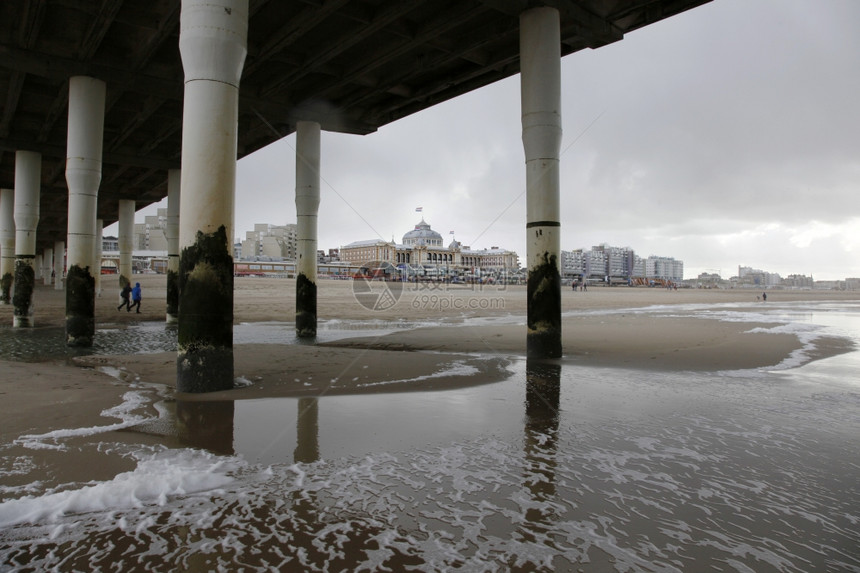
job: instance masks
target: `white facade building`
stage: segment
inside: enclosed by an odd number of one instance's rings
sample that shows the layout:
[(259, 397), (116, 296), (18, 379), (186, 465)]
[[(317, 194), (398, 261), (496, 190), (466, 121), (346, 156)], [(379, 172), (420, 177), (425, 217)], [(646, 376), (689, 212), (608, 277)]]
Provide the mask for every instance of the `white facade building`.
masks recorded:
[(255, 224), (253, 231), (246, 232), (246, 238), (242, 241), (241, 258), (247, 260), (259, 257), (267, 257), (273, 259), (295, 260), (297, 251), (297, 224), (279, 225)]
[(562, 277), (566, 278), (579, 277), (583, 275), (585, 271), (585, 256), (582, 249), (578, 249), (570, 251), (561, 251), (561, 267)]
[(486, 272), (511, 271), (519, 268), (519, 258), (515, 252), (494, 246), (488, 249), (475, 250), (461, 244), (454, 239), (446, 247), (441, 235), (422, 219), (415, 227), (404, 235), (400, 244), (379, 239), (359, 241), (340, 247), (339, 254), (341, 261), (358, 264), (363, 264), (375, 261), (390, 263), (410, 272), (422, 275), (456, 274), (461, 271), (468, 274), (480, 274)]
[(670, 257), (649, 256), (646, 260), (639, 256), (629, 247), (614, 247), (607, 244), (593, 246), (588, 252), (581, 249), (562, 251), (561, 262), (562, 278), (578, 278), (583, 277), (592, 281), (609, 281), (614, 283), (638, 280), (637, 284), (647, 284), (647, 281), (637, 279), (659, 279), (667, 281), (678, 282), (683, 280), (683, 262)]
[(661, 279), (675, 282), (679, 282), (683, 280), (683, 261), (677, 260), (671, 257), (663, 257), (651, 255), (645, 261), (645, 278), (652, 279)]
[(133, 251), (149, 251), (162, 252), (166, 253), (168, 248), (166, 236), (167, 218), (167, 208), (159, 208), (156, 215), (150, 215), (146, 216), (143, 223), (135, 223), (133, 234)]
[(756, 286), (761, 287), (776, 286), (781, 284), (782, 280), (780, 274), (767, 272), (760, 269), (756, 269), (745, 266), (739, 266), (738, 271), (738, 282), (743, 286)]

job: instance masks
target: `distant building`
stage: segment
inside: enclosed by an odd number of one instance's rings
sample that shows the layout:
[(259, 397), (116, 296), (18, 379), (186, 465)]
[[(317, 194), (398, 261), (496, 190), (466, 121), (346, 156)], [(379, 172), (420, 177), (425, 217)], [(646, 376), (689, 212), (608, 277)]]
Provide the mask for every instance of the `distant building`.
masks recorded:
[[(396, 246), (394, 242), (388, 242), (382, 239), (373, 239), (369, 240), (356, 241), (344, 246), (341, 246), (339, 250), (341, 260), (345, 262), (360, 264), (372, 261), (387, 261), (391, 262), (396, 250)], [(399, 263), (401, 257), (408, 258), (401, 252), (394, 262)], [(408, 259), (403, 262), (410, 262)]]
[(510, 270), (519, 268), (519, 259), (517, 253), (497, 246), (493, 246), (489, 249), (477, 250), (473, 250), (467, 247), (461, 247), (461, 265), (466, 268), (494, 271)]
[(741, 287), (745, 286), (749, 287), (754, 286), (764, 288), (781, 285), (782, 279), (779, 274), (767, 272), (762, 270), (744, 266), (739, 266), (738, 271), (738, 282)]
[(133, 240), (133, 251), (153, 251), (166, 253), (168, 248), (166, 235), (167, 217), (167, 208), (159, 208), (156, 215), (146, 215), (143, 223), (137, 223), (134, 225)]
[(649, 256), (645, 261), (645, 277), (667, 280), (675, 282), (679, 282), (683, 280), (684, 265), (682, 261), (669, 257)]
[(814, 281), (813, 277), (804, 275), (792, 274), (782, 280), (782, 286), (789, 288), (800, 289), (810, 289), (814, 287)]
[(670, 257), (651, 256), (646, 259), (640, 258), (631, 247), (614, 247), (606, 244), (591, 247), (590, 252), (579, 249), (571, 251), (561, 251), (561, 270), (563, 278), (572, 279), (586, 278), (595, 281), (606, 281), (620, 283), (630, 282), (638, 278), (642, 284), (648, 279), (659, 279), (664, 281), (679, 282), (683, 280), (684, 262)]
[(388, 262), (408, 272), (423, 275), (457, 274), (461, 272), (471, 274), (517, 270), (519, 266), (519, 258), (515, 252), (495, 246), (488, 249), (475, 250), (463, 245), (454, 239), (445, 247), (442, 235), (436, 231), (423, 219), (413, 229), (405, 233), (400, 244), (393, 240), (374, 239), (354, 242), (340, 247), (338, 255), (341, 261), (362, 264), (373, 261)]
[(694, 286), (698, 287), (709, 288), (715, 288), (720, 286), (723, 281), (719, 273), (711, 273), (703, 272), (696, 278)]
[(102, 238), (102, 250), (110, 252), (119, 251), (119, 242), (117, 237), (111, 236), (106, 236)]
[(339, 249), (329, 249), (327, 253), (323, 250), (318, 250), (317, 255), (318, 263), (322, 264), (326, 264), (340, 261), (339, 253)]
[(250, 260), (260, 257), (266, 257), (274, 260), (281, 259), (295, 261), (297, 254), (297, 224), (279, 225), (255, 224), (253, 231), (246, 232), (246, 238), (242, 241), (241, 254), (241, 259)]
[(837, 280), (824, 280), (822, 281), (816, 281), (814, 284), (814, 288), (817, 290), (845, 290), (844, 287), (845, 282)]
[(629, 248), (612, 247), (607, 244), (592, 247), (592, 253), (602, 253), (603, 273), (604, 276), (628, 279), (632, 273), (632, 269), (631, 258), (634, 252)]
[(561, 273), (563, 278), (578, 278), (584, 275), (585, 271), (585, 256), (582, 249), (577, 249), (572, 251), (561, 251)]

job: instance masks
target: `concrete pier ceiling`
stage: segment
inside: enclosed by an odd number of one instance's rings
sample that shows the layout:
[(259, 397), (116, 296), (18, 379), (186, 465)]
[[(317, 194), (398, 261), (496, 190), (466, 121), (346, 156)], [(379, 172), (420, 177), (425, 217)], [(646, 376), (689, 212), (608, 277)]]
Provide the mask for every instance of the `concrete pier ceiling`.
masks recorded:
[[(367, 135), (383, 125), (520, 72), (520, 14), (531, 7), (550, 6), (558, 9), (561, 56), (618, 41), (627, 33), (702, 4), (708, 0), (562, 0), (539, 2), (524, 0), (326, 0), (314, 1), (248, 0), (248, 50), (242, 73), (238, 104), (237, 157), (243, 157), (296, 130), (298, 121), (317, 122), (323, 130)], [(70, 77), (84, 76), (102, 81), (106, 87), (101, 181), (97, 199), (97, 216), (105, 226), (117, 221), (120, 200), (133, 200), (138, 210), (168, 195), (167, 170), (180, 168), (184, 81), (179, 49), (180, 0), (14, 0), (0, 2), (0, 188), (14, 189), (16, 150), (42, 154), (40, 209), (36, 253), (67, 239), (68, 191), (65, 178)]]

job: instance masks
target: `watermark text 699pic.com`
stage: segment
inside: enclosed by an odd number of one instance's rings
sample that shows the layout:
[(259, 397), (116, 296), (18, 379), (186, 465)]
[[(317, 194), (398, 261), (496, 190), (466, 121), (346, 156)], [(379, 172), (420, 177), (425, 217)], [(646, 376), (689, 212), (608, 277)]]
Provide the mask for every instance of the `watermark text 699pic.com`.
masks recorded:
[(428, 294), (421, 294), (414, 297), (411, 303), (411, 308), (417, 310), (443, 311), (448, 310), (503, 310), (505, 306), (505, 299), (501, 297), (464, 297), (452, 295)]

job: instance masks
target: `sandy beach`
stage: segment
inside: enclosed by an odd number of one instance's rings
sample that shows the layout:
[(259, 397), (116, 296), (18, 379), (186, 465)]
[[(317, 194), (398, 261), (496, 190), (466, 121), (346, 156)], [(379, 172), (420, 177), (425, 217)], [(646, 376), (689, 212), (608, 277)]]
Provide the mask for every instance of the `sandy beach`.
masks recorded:
[[(375, 328), (425, 322), (433, 325), (315, 344), (237, 344), (234, 349), (236, 378), (251, 383), (227, 392), (177, 396), (183, 400), (236, 400), (277, 396), (312, 396), (455, 388), (498, 381), (506, 377), (506, 357), (524, 357), (526, 296), (524, 286), (402, 285), (396, 305), (383, 311), (366, 308), (354, 298), (351, 281), (322, 279), (319, 284), (318, 307), (320, 325), (340, 321), (370, 322)], [(592, 287), (588, 292), (563, 290), (564, 362), (577, 365), (677, 371), (698, 371), (761, 368), (778, 364), (802, 344), (794, 334), (751, 333), (756, 324), (664, 315), (646, 316), (622, 310), (661, 305), (722, 304), (731, 305), (768, 304), (756, 300), (758, 293), (746, 290), (678, 290)], [(175, 353), (164, 352), (152, 354), (100, 355), (30, 362), (0, 361), (4, 372), (0, 387), (3, 403), (2, 439), (98, 421), (98, 413), (117, 404), (127, 389), (123, 381), (140, 381), (175, 386)], [(237, 278), (235, 283), (234, 324), (293, 320), (295, 281), (276, 278)], [(165, 276), (136, 274), (145, 294), (141, 314), (117, 312), (118, 289), (109, 286), (114, 277), (103, 276), (103, 291), (96, 304), (97, 326), (104, 328), (164, 320)], [(63, 327), (64, 292), (38, 284), (35, 295), (35, 329)], [(856, 301), (859, 293), (824, 291), (771, 291), (769, 301)], [(851, 349), (843, 339), (820, 339), (809, 359), (830, 356)], [(12, 324), (12, 306), (0, 306), (0, 322)], [(468, 367), (468, 376), (460, 368), (447, 375), (428, 377), (452, 365)], [(496, 318), (500, 323), (475, 324), (475, 317)], [(106, 367), (118, 369), (119, 379), (96, 369)]]

